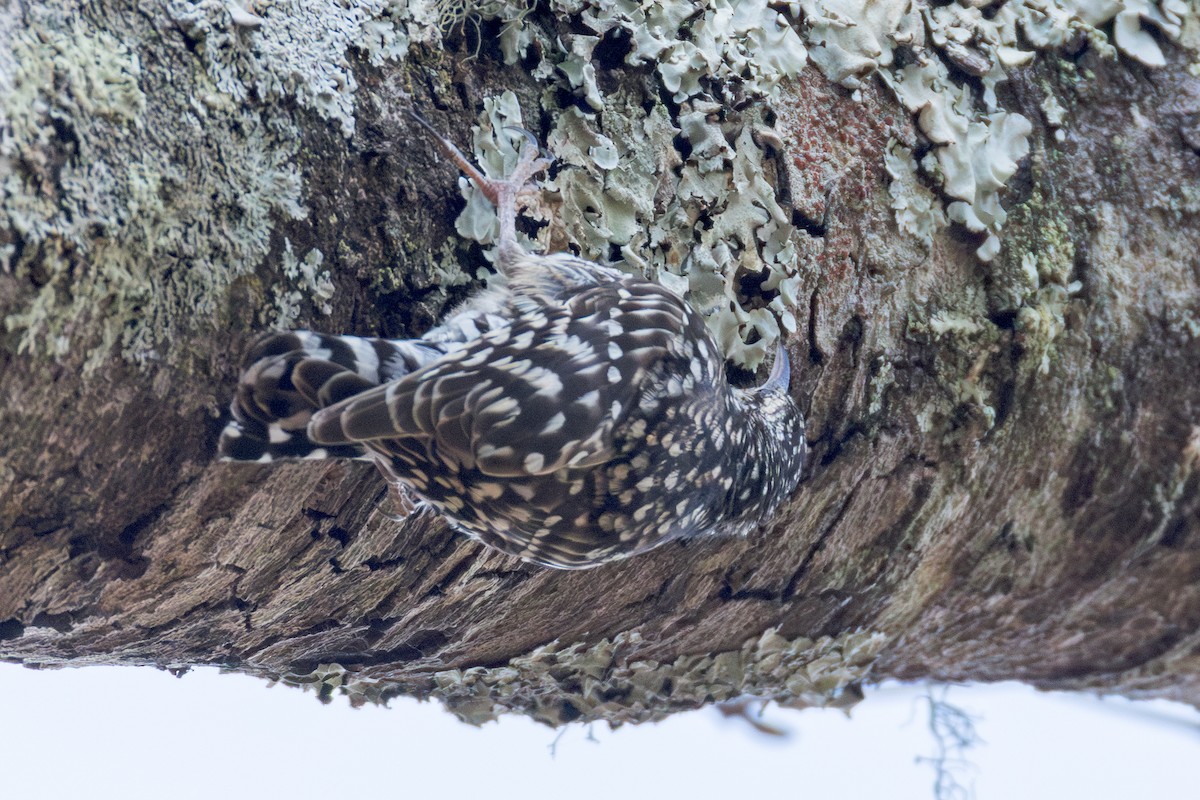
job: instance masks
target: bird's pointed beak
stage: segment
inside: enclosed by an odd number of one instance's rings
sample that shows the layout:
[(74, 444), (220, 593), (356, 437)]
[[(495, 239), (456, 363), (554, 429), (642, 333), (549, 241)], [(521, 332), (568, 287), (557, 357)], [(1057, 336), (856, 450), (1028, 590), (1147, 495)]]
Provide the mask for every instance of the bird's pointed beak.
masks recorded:
[(773, 390), (777, 389), (787, 393), (790, 382), (790, 363), (788, 354), (781, 340), (777, 345), (776, 356), (769, 376), (765, 383), (760, 387), (760, 391)]

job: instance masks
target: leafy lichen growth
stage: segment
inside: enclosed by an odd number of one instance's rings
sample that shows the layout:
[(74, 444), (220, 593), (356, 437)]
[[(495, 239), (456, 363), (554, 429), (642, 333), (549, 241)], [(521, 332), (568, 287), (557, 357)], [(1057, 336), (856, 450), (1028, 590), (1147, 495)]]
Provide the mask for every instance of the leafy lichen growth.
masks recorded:
[(897, 224), (901, 231), (920, 239), (927, 248), (932, 248), (934, 234), (948, 223), (942, 202), (918, 179), (917, 164), (910, 149), (892, 140), (885, 156), (885, 164), (890, 177), (889, 192), (893, 198), (891, 206), (895, 212)]
[(24, 255), (13, 264), (15, 274), (40, 283), (33, 300), (4, 319), (7, 329), (20, 333), (20, 349), (57, 355), (82, 344), (91, 348), (90, 368), (100, 364), (116, 345), (132, 361), (159, 360), (175, 329), (221, 315), (230, 283), (254, 269), (265, 255), (278, 220), (304, 217), (300, 173), (292, 161), (298, 132), (282, 114), (245, 108), (184, 61), (154, 72), (141, 70), (139, 55), (120, 43), (153, 39), (136, 19), (114, 18), (111, 30), (91, 25), (79, 15), (45, 8), (29, 12), (36, 23), (16, 35), (13, 48), (19, 67), (11, 96), (0, 97), (4, 115), (12, 121), (11, 151), (30, 159), (68, 143), (61, 167), (18, 170), (5, 176), (0, 222), (21, 237)]
[(273, 323), (275, 328), (286, 329), (294, 327), (306, 301), (316, 305), (321, 314), (328, 315), (332, 311), (329, 301), (333, 297), (334, 288), (329, 271), (320, 269), (324, 259), (322, 252), (314, 248), (302, 260), (295, 257), (290, 240), (285, 239), (282, 260), (282, 272), (289, 282), (284, 286), (276, 286), (274, 290), (275, 317)]
[(1039, 373), (1049, 373), (1055, 341), (1065, 329), (1065, 313), (1071, 298), (1080, 292), (1082, 285), (1074, 276), (1076, 251), (1071, 225), (1062, 209), (1045, 197), (1039, 188), (1035, 188), (1033, 196), (1013, 210), (1020, 234), (1014, 238), (1010, 251), (996, 269), (997, 280), (991, 290), (990, 305), (1006, 312), (1015, 311), (1015, 327), (1026, 353), (1025, 363), (1034, 365)]
[(402, 59), (407, 55), (410, 38), (403, 4), (389, 0), (364, 0), (351, 4), (308, 3), (303, 0), (274, 0), (263, 13), (263, 23), (249, 30), (232, 23), (226, 2), (186, 2), (174, 0), (167, 5), (172, 20), (191, 41), (216, 90), (237, 104), (268, 103), (291, 100), (336, 124), (347, 137), (355, 131), (355, 96), (359, 85), (346, 54), (352, 47), (362, 51), (371, 64), (378, 66), (390, 59)]
[[(175, 27), (154, 28), (143, 18), (65, 0), (7, 13), (3, 36), (9, 46), (0, 103), (0, 160), (9, 167), (0, 183), (0, 263), (26, 280), (27, 294), (7, 305), (5, 322), (24, 350), (59, 355), (85, 339), (95, 365), (116, 345), (130, 360), (189, 360), (164, 348), (179, 327), (222, 314), (230, 285), (262, 265), (281, 222), (305, 217), (303, 176), (297, 166), (298, 110), (323, 117), (348, 138), (356, 131), (361, 74), (353, 56), (376, 68), (408, 57), (412, 43), (436, 44), (448, 20), (470, 14), (502, 21), (501, 48), (510, 64), (524, 58), (554, 124), (550, 145), (568, 169), (547, 186), (576, 217), (556, 231), (586, 255), (643, 271), (693, 299), (735, 362), (755, 367), (782, 331), (796, 328), (800, 238), (770, 184), (755, 134), (782, 90), (810, 61), (852, 90), (877, 71), (915, 116), (934, 149), (920, 164), (894, 150), (888, 164), (899, 223), (923, 239), (942, 222), (936, 201), (920, 188), (927, 181), (944, 191), (950, 218), (986, 235), (980, 257), (995, 257), (1006, 216), (1000, 192), (1027, 148), (1029, 121), (997, 104), (995, 88), (1011, 68), (1084, 36), (1099, 48), (1108, 39), (1098, 26), (1111, 24), (1117, 51), (1153, 66), (1162, 62), (1164, 41), (1196, 47), (1196, 14), (1177, 0), (1088, 4), (1072, 0), (997, 4), (803, 0), (784, 9), (761, 0), (552, 1), (545, 9), (527, 3), (370, 0), (350, 5), (281, 0), (256, 8), (253, 24), (239, 23), (226, 2), (171, 0), (163, 11)], [(666, 90), (668, 104), (625, 81), (600, 81), (600, 45), (623, 50), (621, 71), (636, 70)], [(494, 169), (511, 157), (501, 136), (496, 164), (485, 125), (473, 148)], [(503, 123), (517, 116), (497, 98), (483, 113), (488, 122)], [(1049, 125), (1069, 127), (1070, 116), (1050, 101), (1044, 109)], [(748, 276), (765, 290), (761, 298), (740, 295)], [(572, 18), (570, 31), (553, 30), (548, 19)], [(488, 220), (476, 201), (463, 220)], [(464, 235), (484, 240), (489, 234), (475, 224)], [(563, 92), (579, 101), (563, 111)], [(464, 273), (446, 261), (451, 280)], [(149, 55), (162, 69), (143, 69)]]
[[(745, 696), (767, 698), (789, 707), (830, 706), (847, 707), (859, 696), (855, 689), (869, 678), (871, 665), (888, 640), (881, 632), (849, 631), (835, 637), (788, 639), (772, 628), (735, 650), (699, 655), (683, 655), (668, 663), (630, 658), (627, 653), (643, 640), (636, 630), (591, 645), (550, 643), (501, 666), (443, 670), (432, 674), (432, 694), (464, 722), (479, 725), (504, 713), (520, 712), (554, 727), (574, 721), (604, 721), (613, 726), (662, 719), (674, 712)], [(355, 703), (382, 702), (402, 689), (388, 681), (371, 678), (335, 664), (321, 664), (312, 673), (284, 675), (280, 682), (315, 690), (325, 700), (336, 690)]]

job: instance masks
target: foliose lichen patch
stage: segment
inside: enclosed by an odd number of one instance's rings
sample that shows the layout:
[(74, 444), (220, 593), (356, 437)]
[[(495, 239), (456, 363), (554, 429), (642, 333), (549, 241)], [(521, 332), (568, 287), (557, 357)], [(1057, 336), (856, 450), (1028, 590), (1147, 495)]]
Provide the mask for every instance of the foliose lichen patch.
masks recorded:
[[(571, 240), (586, 256), (639, 270), (682, 292), (702, 311), (733, 362), (754, 368), (783, 329), (794, 330), (794, 285), (798, 281), (795, 231), (764, 175), (762, 150), (745, 131), (762, 122), (762, 114), (729, 115), (731, 97), (756, 99), (764, 109), (779, 99), (780, 86), (812, 62), (830, 79), (856, 91), (876, 73), (914, 117), (932, 148), (919, 162), (901, 145), (893, 145), (886, 160), (898, 225), (927, 243), (949, 220), (983, 236), (977, 256), (987, 262), (998, 254), (1007, 213), (1002, 203), (1003, 189), (1029, 151), (1032, 121), (1000, 106), (996, 90), (1013, 68), (1031, 63), (1039, 52), (1072, 47), (1084, 39), (1109, 56), (1120, 53), (1153, 67), (1164, 64), (1161, 39), (1189, 46), (1185, 31), (1196, 15), (1178, 0), (1088, 4), (1074, 1), (964, 2), (935, 5), (913, 0), (800, 0), (784, 7), (755, 1), (657, 2), (562, 0), (551, 3), (555, 12), (577, 18), (581, 32), (554, 37), (537, 26), (525, 4), (489, 4), (476, 12), (504, 21), (505, 55), (512, 64), (533, 54), (539, 62), (532, 72), (583, 101), (558, 119), (550, 150), (572, 167), (546, 188), (562, 192), (568, 219), (582, 222), (586, 230), (571, 229)], [(653, 70), (675, 106), (645, 110), (627, 102), (624, 86), (606, 92), (596, 78), (596, 52), (602, 42), (621, 51), (623, 65)], [(646, 136), (655, 154), (685, 141), (672, 192), (652, 194), (631, 159), (644, 157)], [(740, 277), (765, 273), (764, 288), (780, 290), (768, 310), (735, 295)], [(1070, 122), (1065, 109), (1050, 95), (1043, 107), (1047, 125), (1059, 131)], [(692, 240), (679, 243), (680, 224), (693, 226)]]
[[(151, 35), (138, 20), (115, 18), (100, 24), (63, 2), (28, 7), (31, 24), (16, 32), (12, 42), (16, 66), (12, 92), (0, 98), (11, 131), (3, 141), (4, 155), (24, 165), (0, 178), (0, 223), (21, 238), (23, 256), (10, 268), (36, 279), (36, 294), (3, 321), (8, 330), (19, 333), (19, 349), (60, 356), (72, 347), (90, 347), (89, 367), (100, 364), (116, 345), (132, 361), (158, 360), (176, 328), (221, 315), (230, 283), (260, 264), (278, 220), (303, 218), (302, 179), (294, 161), (298, 131), (283, 112), (247, 107), (220, 90), (188, 60), (155, 54), (169, 64), (152, 71), (143, 68), (141, 55), (124, 43), (146, 41)], [(57, 147), (63, 152), (62, 164), (46, 160)]]
[[(0, 95), (0, 160), (15, 166), (0, 178), (0, 264), (35, 278), (33, 290), (4, 319), (24, 350), (60, 355), (87, 332), (96, 364), (116, 345), (132, 361), (182, 358), (163, 349), (178, 325), (221, 312), (229, 285), (262, 264), (279, 223), (306, 217), (295, 113), (317, 114), (349, 138), (356, 132), (362, 63), (375, 68), (404, 61), (415, 45), (432, 45), (466, 19), (499, 20), (500, 51), (544, 87), (539, 104), (553, 122), (548, 145), (563, 167), (545, 187), (563, 206), (565, 223), (545, 225), (538, 237), (646, 274), (691, 297), (735, 362), (755, 368), (782, 331), (795, 329), (802, 239), (765, 168), (773, 103), (809, 63), (854, 92), (875, 73), (913, 115), (930, 148), (922, 158), (893, 146), (886, 163), (898, 226), (925, 241), (948, 220), (980, 234), (979, 258), (996, 258), (1007, 216), (1002, 190), (1029, 149), (1032, 121), (1001, 104), (996, 90), (1012, 69), (1080, 43), (1154, 67), (1164, 65), (1169, 42), (1197, 56), (1197, 11), (1180, 0), (1037, 0), (930, 2), (923, 0), (801, 0), (783, 5), (760, 0), (552, 0), (543, 7), (519, 0), (368, 0), (346, 5), (280, 0), (248, 6), (217, 0), (171, 0), (163, 8), (166, 27), (90, 4), (55, 0), (5, 18), (12, 63), (3, 71), (11, 89)], [(472, 144), (473, 155), (494, 170), (513, 158), (514, 139), (494, 132), (520, 117), (511, 98), (489, 97)], [(469, 239), (488, 241), (491, 211), (471, 191), (458, 228)], [(1070, 109), (1048, 96), (1042, 107), (1045, 124), (1061, 132), (1071, 128)], [(46, 164), (47, 153), (65, 151), (65, 164)]]
[(324, 254), (318, 249), (311, 250), (302, 259), (295, 256), (290, 239), (285, 239), (281, 267), (286, 283), (274, 287), (275, 320), (273, 325), (281, 330), (294, 327), (301, 314), (306, 298), (315, 302), (320, 313), (327, 316), (332, 310), (328, 301), (333, 296), (334, 288), (329, 271), (320, 268), (324, 261)]
[[(463, 721), (478, 725), (509, 712), (522, 713), (555, 727), (573, 721), (604, 721), (614, 725), (663, 719), (671, 713), (744, 696), (766, 697), (788, 707), (847, 705), (848, 690), (868, 680), (871, 664), (887, 642), (885, 634), (863, 630), (847, 632), (835, 637), (788, 639), (772, 628), (735, 650), (709, 654), (681, 656), (669, 662), (631, 659), (627, 653), (643, 640), (636, 629), (590, 645), (550, 643), (499, 666), (444, 670), (432, 673), (432, 695)], [(352, 703), (382, 702), (396, 690), (386, 679), (370, 678), (335, 664), (323, 664), (311, 673), (283, 675), (281, 683), (315, 689), (324, 699), (336, 692), (347, 696)]]

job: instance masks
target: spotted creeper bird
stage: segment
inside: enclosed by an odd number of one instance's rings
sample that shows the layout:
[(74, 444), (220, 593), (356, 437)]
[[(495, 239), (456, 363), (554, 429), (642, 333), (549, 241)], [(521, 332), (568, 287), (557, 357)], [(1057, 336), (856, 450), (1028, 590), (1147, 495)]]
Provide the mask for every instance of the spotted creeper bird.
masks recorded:
[(446, 518), (453, 527), (493, 548), (551, 568), (582, 569), (645, 551), (677, 538), (747, 534), (793, 492), (807, 454), (802, 414), (788, 393), (789, 368), (781, 346), (767, 383), (748, 392), (727, 383), (722, 355), (702, 318), (688, 303), (660, 285), (566, 254), (541, 255), (524, 252), (516, 237), (518, 194), (547, 163), (538, 157), (533, 136), (508, 180), (486, 179), (457, 149), (414, 112), (414, 117), (498, 209), (499, 233), (496, 266), (503, 280), (480, 292), (419, 340), (389, 340), (298, 331), (267, 333), (250, 348), (219, 448), (224, 459), (268, 462), (278, 458), (369, 457), (392, 485), (414, 494)]

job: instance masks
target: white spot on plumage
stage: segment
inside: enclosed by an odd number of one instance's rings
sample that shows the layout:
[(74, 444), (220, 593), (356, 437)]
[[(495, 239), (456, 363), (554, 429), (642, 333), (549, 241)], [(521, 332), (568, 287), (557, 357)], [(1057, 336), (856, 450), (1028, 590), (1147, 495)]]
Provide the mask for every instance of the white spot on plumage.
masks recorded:
[[(314, 357), (328, 358), (328, 351), (320, 349), (323, 338), (321, 335), (310, 331), (295, 331), (294, 334), (300, 342), (303, 349)], [(327, 353), (324, 356), (316, 355), (322, 352)]]
[(528, 378), (531, 384), (538, 388), (535, 394), (553, 399), (558, 397), (563, 389), (562, 379), (554, 371), (539, 367), (532, 371)]
[(589, 344), (577, 336), (570, 335), (554, 343), (555, 348), (571, 356), (573, 359), (581, 356), (594, 357), (595, 353), (594, 348)]
[(496, 482), (486, 481), (474, 485), (472, 488), (472, 494), (477, 500), (488, 499), (496, 499), (502, 496), (504, 490), (502, 485)]
[(516, 411), (519, 407), (519, 403), (514, 397), (503, 397), (482, 409), (481, 413), (499, 416), (506, 416)]
[(468, 317), (464, 315), (457, 319), (454, 326), (462, 337), (466, 339), (476, 339), (482, 334), (474, 318)]
[(536, 492), (536, 488), (528, 483), (517, 482), (509, 485), (510, 490), (525, 502), (531, 501)]
[(515, 455), (515, 451), (513, 447), (509, 446), (499, 447), (489, 444), (483, 444), (477, 449), (476, 454), (477, 458), (481, 460), (502, 459), (507, 459)]
[(470, 357), (461, 362), (463, 368), (476, 368), (488, 362), (494, 352), (494, 348), (486, 347), (481, 349)]
[(510, 375), (519, 378), (525, 376), (533, 367), (532, 361), (525, 359), (521, 359), (508, 364), (504, 366), (504, 371)]
[(374, 347), (367, 341), (358, 337), (343, 337), (342, 341), (352, 350), (355, 360), (356, 373), (367, 380), (374, 382), (379, 382), (379, 359)]

